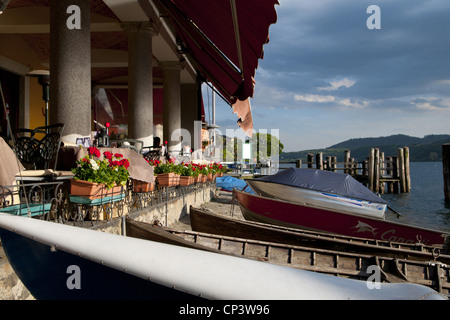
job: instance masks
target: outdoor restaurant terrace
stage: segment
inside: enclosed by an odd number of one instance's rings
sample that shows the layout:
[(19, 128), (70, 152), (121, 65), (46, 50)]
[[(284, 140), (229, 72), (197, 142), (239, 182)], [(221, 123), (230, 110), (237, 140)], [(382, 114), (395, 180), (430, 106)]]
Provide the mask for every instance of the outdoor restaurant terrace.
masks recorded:
[[(208, 131), (218, 127), (213, 123), (206, 123), (202, 91), (205, 84), (230, 105), (230, 109), (237, 114), (237, 124), (250, 136), (253, 129), (249, 99), (253, 96), (255, 70), (263, 52), (263, 46), (268, 40), (269, 26), (276, 22), (275, 0), (253, 1), (214, 1), (205, 6), (202, 1), (154, 0), (58, 0), (1, 0), (0, 5), (0, 81), (3, 116), (0, 121), (2, 146), (9, 158), (2, 170), (2, 187), (12, 194), (21, 188), (7, 189), (11, 185), (41, 182), (65, 185), (63, 193), (70, 195), (70, 189), (67, 185), (76, 174), (72, 171), (79, 168), (90, 147), (97, 147), (101, 155), (96, 161), (103, 161), (105, 152), (120, 155), (129, 162), (126, 169), (129, 179), (121, 182), (121, 191), (117, 194), (132, 193), (136, 182), (154, 183), (155, 160), (182, 166), (180, 163), (214, 163), (210, 157), (212, 149), (203, 150), (211, 139)], [(165, 198), (171, 191), (157, 184), (158, 195)], [(69, 210), (59, 208), (60, 219), (67, 220)]]

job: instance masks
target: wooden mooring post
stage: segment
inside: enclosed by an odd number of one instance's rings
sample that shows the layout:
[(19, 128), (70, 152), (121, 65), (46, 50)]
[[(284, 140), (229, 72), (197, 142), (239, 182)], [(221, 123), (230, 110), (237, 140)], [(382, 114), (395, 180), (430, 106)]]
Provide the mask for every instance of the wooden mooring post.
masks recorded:
[(443, 144), (442, 147), (442, 156), (443, 170), (444, 186), (444, 190), (445, 202), (450, 203), (450, 144)]
[[(344, 158), (344, 162), (337, 163), (337, 156), (326, 156), (324, 160), (322, 151), (316, 154), (310, 153), (307, 156), (307, 167), (311, 169), (313, 168), (337, 172), (341, 170), (345, 173), (350, 174), (373, 191), (381, 194), (386, 192), (391, 193), (407, 193), (411, 191), (410, 167), (409, 164), (410, 159), (408, 147), (398, 148), (398, 152), (396, 156), (385, 156), (384, 152), (380, 152), (380, 148), (371, 148), (367, 160), (359, 162), (352, 158), (350, 150), (345, 150)], [(448, 176), (446, 193), (448, 197), (450, 187), (450, 169), (447, 164), (447, 172)], [(295, 164), (297, 168), (302, 168), (302, 160), (297, 160)], [(448, 144), (448, 161), (450, 164), (450, 144)]]

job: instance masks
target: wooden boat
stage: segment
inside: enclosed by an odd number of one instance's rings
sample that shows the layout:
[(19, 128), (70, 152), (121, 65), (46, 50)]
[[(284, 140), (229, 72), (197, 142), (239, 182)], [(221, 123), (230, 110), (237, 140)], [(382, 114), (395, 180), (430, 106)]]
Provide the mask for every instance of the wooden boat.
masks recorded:
[(330, 210), (383, 219), (387, 206), (387, 202), (378, 196), (350, 175), (328, 171), (296, 168), (289, 168), (272, 175), (265, 176), (257, 179), (247, 179), (246, 181), (256, 194), (266, 197), (315, 206), (319, 206)]
[(339, 235), (267, 224), (239, 219), (227, 216), (216, 214), (210, 210), (205, 208), (198, 208), (190, 206), (190, 221), (192, 230), (205, 233), (212, 233), (225, 236), (263, 241), (275, 243), (280, 243), (299, 246), (365, 254), (395, 258), (400, 259), (406, 259), (422, 261), (438, 261), (446, 264), (450, 264), (450, 247), (441, 245), (426, 245), (422, 243), (411, 244)]
[(428, 286), (439, 292), (446, 294), (450, 293), (450, 265), (434, 261), (422, 261), (392, 258), (318, 248), (290, 245), (231, 237), (193, 231), (174, 229), (126, 219), (126, 235), (138, 238), (218, 253), (228, 254), (285, 266), (347, 278), (369, 281), (373, 276), (373, 270), (380, 270), (380, 281), (393, 283), (404, 282), (414, 283)]
[(352, 280), (233, 256), (165, 244), (35, 219), (0, 213), (0, 236), (5, 253), (15, 272), (36, 299), (202, 299), (242, 300), (308, 299), (446, 299), (443, 295), (426, 286), (408, 283), (381, 283), (376, 290), (371, 289), (365, 281)]
[(237, 199), (243, 215), (246, 220), (256, 221), (269, 224), (280, 225), (296, 228), (314, 230), (336, 234), (384, 240), (405, 243), (414, 243), (419, 242), (428, 245), (436, 244), (441, 245), (450, 243), (450, 234), (437, 230), (428, 229), (400, 223), (359, 215), (341, 212), (318, 206), (297, 203), (260, 196), (247, 193), (238, 190), (234, 190), (233, 195)]

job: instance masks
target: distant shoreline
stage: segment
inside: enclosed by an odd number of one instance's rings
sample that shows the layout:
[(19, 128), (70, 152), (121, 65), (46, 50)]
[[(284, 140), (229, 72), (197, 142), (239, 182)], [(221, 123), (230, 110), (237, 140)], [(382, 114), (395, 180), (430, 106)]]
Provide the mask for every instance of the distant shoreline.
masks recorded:
[(306, 150), (293, 152), (282, 152), (279, 158), (281, 162), (286, 161), (294, 161), (299, 160), (306, 161), (308, 154), (312, 154), (323, 153), (323, 157), (330, 156), (336, 156), (339, 162), (343, 161), (345, 150), (351, 150), (351, 157), (358, 161), (364, 161), (368, 156), (371, 148), (379, 148), (380, 152), (384, 152), (386, 156), (396, 156), (399, 148), (407, 146), (410, 150), (410, 162), (437, 162), (442, 161), (442, 145), (446, 143), (450, 143), (450, 135), (429, 135), (421, 138), (404, 135), (390, 135), (392, 136), (373, 138), (363, 138), (351, 139), (334, 145), (327, 148)]

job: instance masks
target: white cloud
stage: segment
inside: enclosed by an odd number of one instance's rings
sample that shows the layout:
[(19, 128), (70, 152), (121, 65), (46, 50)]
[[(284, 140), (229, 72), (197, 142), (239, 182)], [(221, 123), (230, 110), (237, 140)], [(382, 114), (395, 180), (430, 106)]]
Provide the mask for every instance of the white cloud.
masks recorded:
[(369, 102), (367, 101), (356, 102), (352, 101), (349, 99), (341, 99), (337, 102), (339, 102), (339, 104), (349, 107), (361, 109), (362, 108), (364, 108), (369, 105)]
[(418, 109), (424, 111), (450, 111), (450, 98), (427, 97), (426, 97), (418, 97), (411, 101), (410, 103), (416, 107)]
[(312, 94), (300, 95), (298, 94), (294, 96), (295, 101), (300, 101), (314, 103), (329, 103), (333, 102), (336, 104), (346, 107), (357, 108), (359, 109), (367, 107), (369, 105), (369, 101), (354, 101), (349, 98), (337, 98), (331, 95), (318, 95)]
[(317, 103), (324, 103), (331, 102), (335, 101), (335, 97), (330, 95), (320, 95), (309, 94), (305, 95), (295, 95), (294, 98), (297, 101), (301, 101)]
[(335, 91), (343, 87), (349, 88), (353, 86), (356, 82), (347, 78), (343, 78), (343, 79), (335, 81), (331, 81), (329, 82), (330, 86), (326, 87), (322, 87), (316, 88), (320, 91), (324, 90), (325, 91)]

